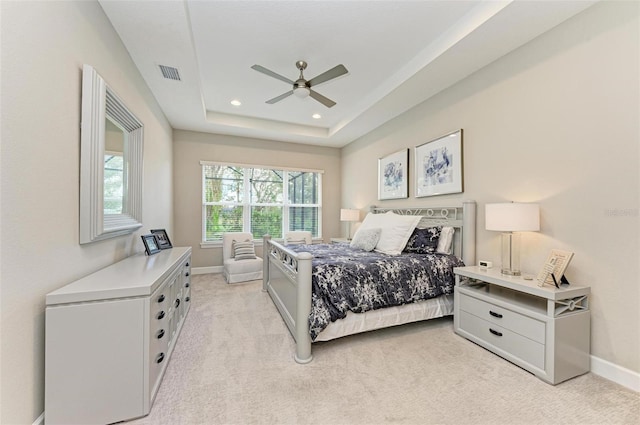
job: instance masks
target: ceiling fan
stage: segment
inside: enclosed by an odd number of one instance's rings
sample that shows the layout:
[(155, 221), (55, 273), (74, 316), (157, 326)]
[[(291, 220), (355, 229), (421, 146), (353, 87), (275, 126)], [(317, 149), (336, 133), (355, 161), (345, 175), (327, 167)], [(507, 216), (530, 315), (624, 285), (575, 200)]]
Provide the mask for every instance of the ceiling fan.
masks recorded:
[(311, 89), (314, 86), (320, 84), (348, 73), (348, 70), (341, 64), (309, 80), (304, 79), (303, 72), (307, 66), (306, 61), (300, 60), (296, 62), (296, 66), (300, 71), (299, 77), (295, 82), (287, 78), (257, 64), (250, 67), (255, 70), (292, 85), (292, 90), (289, 91), (265, 102), (269, 104), (273, 104), (280, 101), (293, 94), (301, 98), (309, 96), (329, 108), (333, 107), (337, 103)]

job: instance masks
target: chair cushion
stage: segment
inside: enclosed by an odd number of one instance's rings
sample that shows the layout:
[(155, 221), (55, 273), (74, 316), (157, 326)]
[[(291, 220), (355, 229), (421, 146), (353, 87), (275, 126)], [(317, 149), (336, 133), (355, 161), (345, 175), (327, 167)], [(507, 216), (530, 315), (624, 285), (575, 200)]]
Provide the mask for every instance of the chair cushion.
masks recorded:
[(228, 259), (224, 261), (224, 267), (226, 272), (230, 275), (248, 273), (261, 271), (263, 266), (263, 262), (262, 258), (257, 257), (257, 258), (245, 260)]

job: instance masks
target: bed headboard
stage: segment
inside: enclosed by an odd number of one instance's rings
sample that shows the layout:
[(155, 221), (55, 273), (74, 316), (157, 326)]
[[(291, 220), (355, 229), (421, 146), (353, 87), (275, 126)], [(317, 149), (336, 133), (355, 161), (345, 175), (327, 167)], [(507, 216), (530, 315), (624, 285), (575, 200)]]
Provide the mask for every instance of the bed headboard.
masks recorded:
[(465, 265), (475, 265), (475, 259), (476, 243), (475, 239), (476, 231), (476, 202), (472, 200), (463, 201), (463, 206), (453, 207), (411, 207), (403, 208), (370, 206), (370, 212), (377, 214), (392, 211), (397, 214), (404, 215), (418, 215), (422, 217), (417, 227), (422, 228), (437, 226), (452, 226), (455, 230), (453, 245), (453, 253), (464, 261)]

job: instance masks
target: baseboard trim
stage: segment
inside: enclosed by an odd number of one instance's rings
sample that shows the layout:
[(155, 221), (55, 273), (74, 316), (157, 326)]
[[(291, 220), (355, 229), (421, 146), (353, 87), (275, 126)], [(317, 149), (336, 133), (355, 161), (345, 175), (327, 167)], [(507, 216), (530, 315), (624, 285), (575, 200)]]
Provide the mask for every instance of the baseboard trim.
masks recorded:
[(206, 274), (217, 273), (222, 273), (224, 269), (223, 266), (211, 266), (209, 267), (193, 267), (191, 270), (192, 275)]
[(33, 423), (32, 425), (44, 425), (44, 421), (45, 413), (44, 411)]
[(640, 392), (640, 373), (635, 372), (592, 355), (591, 358), (591, 372), (597, 375), (621, 385), (636, 392)]

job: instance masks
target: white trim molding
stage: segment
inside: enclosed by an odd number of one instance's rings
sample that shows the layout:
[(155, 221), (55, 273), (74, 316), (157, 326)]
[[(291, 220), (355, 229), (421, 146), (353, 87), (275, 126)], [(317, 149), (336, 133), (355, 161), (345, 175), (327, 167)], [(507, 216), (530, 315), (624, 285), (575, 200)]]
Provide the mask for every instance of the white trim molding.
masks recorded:
[(636, 392), (640, 392), (640, 373), (635, 372), (600, 358), (592, 355), (591, 358), (591, 372), (597, 375), (621, 385)]
[(195, 275), (217, 273), (219, 273), (218, 274), (223, 272), (224, 268), (223, 266), (211, 266), (209, 267), (192, 267), (191, 274)]

